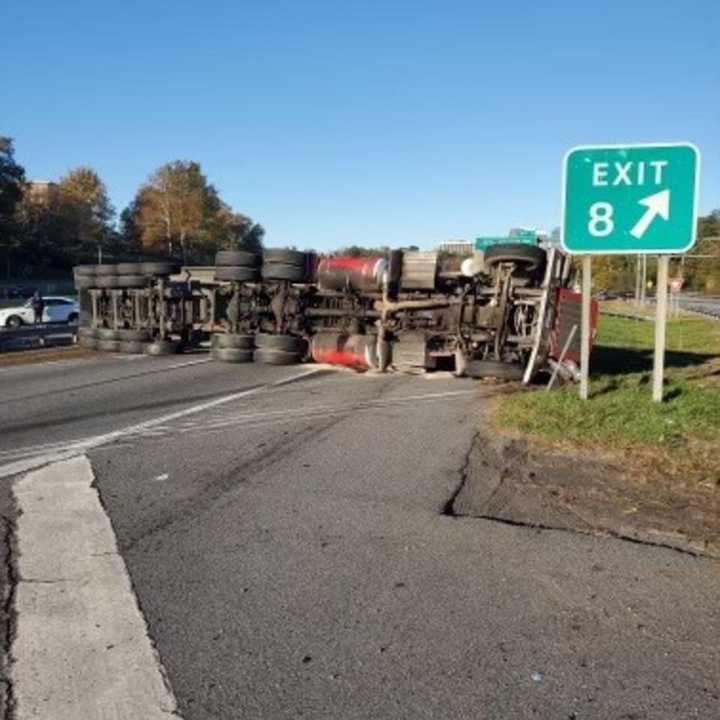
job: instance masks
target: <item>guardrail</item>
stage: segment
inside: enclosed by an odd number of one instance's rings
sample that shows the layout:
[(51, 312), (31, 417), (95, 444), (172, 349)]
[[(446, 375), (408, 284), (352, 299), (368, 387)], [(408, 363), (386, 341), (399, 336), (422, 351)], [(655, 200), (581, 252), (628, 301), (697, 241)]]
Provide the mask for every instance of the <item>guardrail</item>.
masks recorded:
[(56, 345), (74, 344), (77, 340), (78, 324), (43, 324), (28, 326), (22, 326), (18, 328), (0, 328), (0, 352), (11, 350), (26, 349)]

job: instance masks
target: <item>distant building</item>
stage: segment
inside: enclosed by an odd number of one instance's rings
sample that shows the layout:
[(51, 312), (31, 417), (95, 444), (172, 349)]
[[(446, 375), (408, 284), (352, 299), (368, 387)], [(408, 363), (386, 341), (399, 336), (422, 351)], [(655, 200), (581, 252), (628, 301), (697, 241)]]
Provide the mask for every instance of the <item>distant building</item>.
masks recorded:
[(457, 255), (472, 255), (474, 251), (474, 244), (470, 242), (458, 240), (451, 240), (439, 244), (437, 248), (438, 252), (444, 252)]
[(32, 180), (25, 184), (25, 194), (32, 202), (47, 204), (56, 198), (58, 191), (58, 186), (55, 182), (43, 180)]

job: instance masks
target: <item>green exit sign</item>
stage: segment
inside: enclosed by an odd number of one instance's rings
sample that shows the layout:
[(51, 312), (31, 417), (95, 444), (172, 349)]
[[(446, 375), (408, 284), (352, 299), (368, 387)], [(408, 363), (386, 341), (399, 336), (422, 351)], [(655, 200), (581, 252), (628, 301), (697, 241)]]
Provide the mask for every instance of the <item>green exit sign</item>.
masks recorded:
[(575, 147), (566, 154), (564, 164), (561, 242), (565, 250), (575, 254), (644, 254), (681, 253), (690, 249), (695, 241), (700, 154), (698, 149), (690, 143)]

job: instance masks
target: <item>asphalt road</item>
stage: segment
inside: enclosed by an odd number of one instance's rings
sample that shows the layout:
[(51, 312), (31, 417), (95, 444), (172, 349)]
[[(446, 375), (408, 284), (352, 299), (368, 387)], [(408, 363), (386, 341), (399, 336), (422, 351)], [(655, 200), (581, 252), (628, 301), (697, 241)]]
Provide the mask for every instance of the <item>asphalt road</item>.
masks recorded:
[(708, 296), (696, 293), (681, 293), (677, 299), (680, 307), (684, 309), (690, 310), (715, 317), (720, 318), (720, 297), (714, 296)]
[[(52, 466), (68, 456), (86, 455), (142, 614), (184, 720), (251, 718), (375, 719), (502, 718), (709, 718), (720, 709), (720, 581), (717, 563), (667, 549), (615, 539), (447, 516), (443, 511), (465, 476), (470, 449), (484, 431), (487, 387), (446, 376), (366, 375), (318, 369), (220, 365), (198, 356), (133, 360), (110, 358), (0, 370), (0, 469), (6, 477), (0, 497), (8, 530), (3, 548), (10, 610), (32, 550), (18, 551), (11, 536), (19, 520), (9, 491), (38, 465)], [(10, 664), (10, 705), (20, 692)]]

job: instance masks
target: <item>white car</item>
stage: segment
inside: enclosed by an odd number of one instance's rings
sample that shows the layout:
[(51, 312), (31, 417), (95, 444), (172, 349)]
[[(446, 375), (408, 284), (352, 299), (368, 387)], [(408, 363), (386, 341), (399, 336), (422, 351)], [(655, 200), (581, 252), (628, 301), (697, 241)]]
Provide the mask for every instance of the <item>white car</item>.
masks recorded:
[[(44, 306), (42, 318), (42, 323), (77, 323), (79, 316), (79, 305), (77, 301), (71, 298), (55, 296), (43, 296)], [(0, 328), (15, 328), (25, 325), (33, 325), (35, 319), (31, 300), (27, 300), (22, 306), (0, 309)]]

